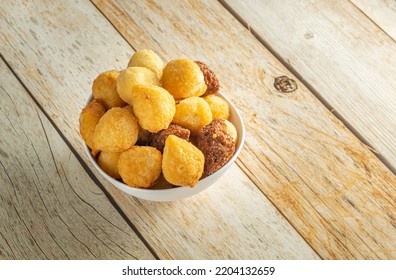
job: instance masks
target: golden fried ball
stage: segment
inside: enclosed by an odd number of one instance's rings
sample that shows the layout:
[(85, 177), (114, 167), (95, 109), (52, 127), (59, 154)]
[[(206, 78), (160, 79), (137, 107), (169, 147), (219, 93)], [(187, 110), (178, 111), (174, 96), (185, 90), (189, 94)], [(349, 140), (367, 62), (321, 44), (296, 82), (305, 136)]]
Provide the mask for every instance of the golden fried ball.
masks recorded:
[(202, 127), (208, 124), (212, 121), (212, 113), (209, 105), (203, 98), (199, 97), (191, 97), (183, 100), (179, 102), (176, 106), (176, 112), (172, 122), (180, 125), (190, 130), (193, 134), (197, 134)]
[(209, 105), (212, 112), (212, 115), (213, 119), (218, 118), (222, 118), (228, 120), (230, 116), (230, 110), (228, 104), (224, 99), (219, 96), (212, 94), (204, 97), (203, 97), (205, 100)]
[(173, 185), (182, 186), (187, 186), (191, 187), (195, 186), (198, 181), (201, 177), (203, 172), (205, 159), (203, 153), (199, 149), (189, 142), (174, 135), (169, 135), (166, 140), (163, 155), (162, 168), (163, 174), (166, 180)]
[(133, 146), (129, 149), (121, 153), (118, 164), (118, 170), (120, 174), (122, 179), (128, 186), (142, 188), (149, 188), (159, 177), (161, 173), (161, 167), (162, 157), (161, 152), (154, 148), (150, 147)]
[(130, 60), (128, 64), (128, 67), (138, 66), (147, 68), (154, 72), (157, 76), (159, 80), (161, 79), (164, 66), (162, 59), (153, 51), (148, 49), (144, 50), (141, 50), (134, 53)]
[(138, 136), (139, 128), (137, 120), (129, 111), (118, 107), (114, 107), (105, 113), (97, 125), (95, 129), (93, 140), (94, 148), (101, 151), (110, 152), (121, 152), (129, 148), (136, 143)]
[(231, 136), (234, 142), (236, 143), (237, 139), (237, 131), (235, 127), (230, 121), (226, 120), (224, 120), (226, 125), (226, 129), (227, 133)]
[(79, 118), (80, 126), (80, 133), (83, 139), (86, 143), (93, 151), (93, 155), (95, 156), (96, 152), (94, 152), (94, 148), (93, 139), (95, 129), (98, 123), (101, 118), (106, 112), (105, 108), (100, 101), (95, 99), (90, 101), (82, 111), (80, 115), (80, 120)]
[(98, 164), (104, 172), (108, 174), (110, 176), (116, 179), (120, 179), (121, 177), (118, 171), (118, 161), (121, 154), (122, 153), (105, 152), (101, 152), (99, 155), (98, 160)]
[(92, 90), (94, 98), (100, 100), (104, 105), (107, 110), (113, 107), (121, 107), (127, 105), (119, 96), (117, 90), (117, 79), (119, 72), (115, 70), (111, 70), (100, 74), (94, 81), (92, 86)]
[(117, 79), (117, 90), (121, 99), (127, 103), (133, 106), (132, 99), (132, 90), (135, 85), (150, 85), (157, 86), (159, 85), (159, 81), (156, 74), (152, 71), (144, 67), (129, 67), (122, 71), (119, 75)]
[(162, 87), (164, 88), (172, 94), (176, 100), (190, 97), (195, 96), (200, 96), (204, 94), (207, 88), (205, 83), (203, 74), (198, 65), (193, 61), (189, 59), (177, 59), (169, 62), (165, 67), (163, 71), (162, 82)]
[(150, 132), (154, 133), (167, 128), (172, 121), (175, 114), (176, 108), (175, 101), (172, 96), (163, 88), (155, 86), (150, 86), (138, 85), (133, 88), (132, 95), (133, 109), (141, 127)]

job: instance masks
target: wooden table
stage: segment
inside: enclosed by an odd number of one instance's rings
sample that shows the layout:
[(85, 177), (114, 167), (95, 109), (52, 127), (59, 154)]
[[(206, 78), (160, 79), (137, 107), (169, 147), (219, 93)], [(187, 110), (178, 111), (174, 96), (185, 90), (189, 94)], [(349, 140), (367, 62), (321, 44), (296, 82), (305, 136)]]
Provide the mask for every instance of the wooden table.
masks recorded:
[[(6, 1), (1, 4), (0, 173), (0, 259), (396, 259), (396, 4), (395, 0), (285, 1), (268, 0), (262, 1), (215, 0), (199, 1), (131, 1), (125, 0)], [(241, 111), (247, 131), (245, 146), (236, 163), (213, 187), (198, 195), (178, 202), (160, 203), (139, 200), (120, 191), (105, 181), (95, 170), (84, 153), (78, 122), (79, 114), (91, 90), (91, 83), (98, 73), (111, 69), (124, 69), (134, 50), (151, 48), (166, 60), (184, 56), (207, 62), (215, 71), (221, 83), (223, 93), (227, 94)], [(275, 77), (286, 76), (296, 82), (297, 89), (288, 93), (274, 88)]]

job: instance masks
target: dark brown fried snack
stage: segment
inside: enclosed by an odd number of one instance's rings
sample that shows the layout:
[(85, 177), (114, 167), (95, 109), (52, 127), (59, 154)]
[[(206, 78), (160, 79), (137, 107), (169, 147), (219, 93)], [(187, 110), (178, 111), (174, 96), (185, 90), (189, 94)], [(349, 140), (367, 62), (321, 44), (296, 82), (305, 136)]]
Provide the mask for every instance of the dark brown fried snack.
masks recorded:
[(196, 64), (198, 65), (202, 72), (204, 76), (204, 80), (206, 85), (207, 85), (207, 89), (204, 95), (213, 94), (217, 93), (219, 91), (220, 87), (219, 81), (214, 73), (209, 67), (208, 65), (204, 63), (199, 61), (195, 61)]
[(225, 120), (220, 118), (215, 119), (209, 124), (203, 127), (200, 131), (198, 135), (197, 142), (198, 147), (203, 153), (205, 157), (204, 176), (209, 176), (222, 167), (230, 160), (233, 155), (235, 151), (235, 142), (232, 137), (227, 131), (227, 126)]
[(149, 145), (156, 148), (157, 149), (162, 152), (164, 148), (166, 139), (169, 135), (174, 135), (185, 140), (189, 141), (190, 133), (191, 132), (187, 129), (182, 127), (182, 126), (175, 124), (170, 124), (168, 128), (160, 131), (156, 133), (151, 134), (149, 140)]

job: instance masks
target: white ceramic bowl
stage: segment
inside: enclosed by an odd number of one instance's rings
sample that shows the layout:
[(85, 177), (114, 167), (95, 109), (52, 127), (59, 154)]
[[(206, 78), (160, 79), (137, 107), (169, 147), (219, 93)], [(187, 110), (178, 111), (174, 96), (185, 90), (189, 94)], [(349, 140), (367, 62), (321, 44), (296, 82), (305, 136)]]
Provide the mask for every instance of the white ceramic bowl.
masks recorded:
[[(220, 169), (211, 175), (199, 181), (193, 188), (187, 187), (176, 187), (169, 189), (146, 189), (130, 187), (106, 174), (99, 166), (91, 154), (87, 145), (84, 145), (85, 151), (91, 162), (101, 175), (114, 186), (123, 191), (138, 198), (153, 201), (173, 201), (183, 199), (194, 195), (206, 189), (219, 179), (234, 162), (242, 149), (245, 138), (245, 128), (241, 117), (238, 111), (231, 101), (221, 94), (218, 94), (223, 98), (224, 98), (229, 105), (230, 109), (230, 120), (236, 128), (238, 135), (236, 150), (232, 158)], [(88, 103), (92, 98), (92, 94), (87, 102)]]

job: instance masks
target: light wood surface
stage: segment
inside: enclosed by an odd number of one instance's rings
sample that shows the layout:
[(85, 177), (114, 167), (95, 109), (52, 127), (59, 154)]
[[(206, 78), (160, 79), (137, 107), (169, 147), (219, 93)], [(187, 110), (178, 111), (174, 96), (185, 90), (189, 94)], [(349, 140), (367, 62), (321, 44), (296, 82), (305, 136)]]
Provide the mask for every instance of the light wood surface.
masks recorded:
[[(166, 60), (182, 54), (208, 62), (219, 76), (224, 93), (231, 97), (241, 111), (247, 128), (246, 143), (238, 164), (286, 217), (322, 258), (391, 258), (395, 256), (396, 232), (392, 224), (395, 200), (396, 177), (363, 145), (298, 81), (298, 91), (286, 94), (280, 93), (274, 89), (274, 77), (285, 75), (295, 79), (261, 44), (216, 2), (158, 1), (147, 4), (125, 1), (94, 1), (99, 8), (130, 43), (135, 49), (150, 48), (160, 52)], [(375, 219), (367, 216), (367, 211), (374, 213)], [(124, 31), (123, 26), (128, 26), (128, 32)], [(228, 30), (221, 33), (215, 30)], [(172, 37), (171, 43), (166, 39)]]
[(146, 247), (108, 200), (104, 194), (89, 177), (68, 147), (1, 59), (0, 64), (1, 85), (0, 90), (0, 132), (1, 136), (0, 147), (1, 160), (0, 179), (0, 259), (153, 259), (152, 255)]
[[(1, 54), (51, 123), (41, 116), (47, 134), (56, 128), (63, 138), (48, 141), (57, 146), (59, 164), (67, 165), (74, 183), (84, 191), (86, 182), (91, 182), (92, 193), (106, 192), (117, 205), (128, 220), (125, 232), (130, 233), (132, 239), (126, 248), (136, 248), (135, 258), (156, 257), (163, 259), (354, 259), (396, 259), (396, 230), (395, 226), (396, 192), (396, 177), (371, 151), (328, 110), (325, 105), (274, 57), (222, 4), (216, 1), (92, 1), (41, 1), (33, 3), (18, 1), (4, 3), (0, 8), (0, 26)], [(140, 200), (127, 195), (110, 185), (94, 170), (83, 152), (83, 142), (78, 132), (78, 116), (90, 92), (93, 79), (101, 72), (111, 69), (124, 69), (134, 49), (153, 49), (166, 60), (178, 57), (188, 57), (207, 62), (219, 77), (223, 92), (235, 103), (243, 116), (247, 132), (246, 144), (236, 164), (210, 189), (189, 199), (170, 203), (158, 203)], [(368, 108), (379, 124), (393, 122), (392, 113), (381, 113), (376, 104), (382, 104), (382, 95), (374, 95), (372, 102), (360, 103)], [(285, 75), (295, 80), (298, 88), (292, 92), (280, 92), (274, 88), (274, 78)], [(63, 155), (71, 154), (70, 147), (89, 175), (97, 177), (96, 186), (77, 162), (71, 167)], [(350, 29), (358, 31), (370, 21), (366, 16), (359, 24), (351, 20), (345, 23)], [(2, 229), (0, 237), (0, 251), (10, 252), (11, 248), (4, 239)], [(93, 206), (99, 209), (108, 208), (106, 215), (118, 213), (102, 194), (108, 206)], [(134, 240), (133, 229), (154, 255)], [(387, 70), (391, 61), (376, 53)], [(381, 89), (388, 89), (392, 83), (386, 75)], [(386, 91), (384, 97), (389, 106), (395, 101)], [(6, 148), (16, 141), (11, 136), (7, 136)], [(370, 128), (361, 132), (366, 140), (371, 133)], [(37, 255), (33, 253), (20, 253), (20, 258)], [(33, 175), (25, 185), (30, 187), (35, 181)], [(25, 139), (19, 139), (19, 147), (27, 146)], [(96, 227), (98, 232), (107, 226), (104, 222)], [(20, 238), (28, 239), (28, 232), (20, 232)], [(52, 199), (50, 194), (38, 192), (46, 199)], [(385, 45), (383, 51), (392, 51), (392, 45)], [(322, 24), (329, 20), (325, 17), (316, 20)], [(42, 145), (40, 136), (31, 136)], [(76, 250), (72, 258), (84, 253)], [(18, 196), (3, 191), (12, 199)], [(44, 223), (48, 218), (45, 214), (40, 222)], [(66, 172), (60, 178), (70, 179)], [(388, 145), (389, 139), (385, 137), (384, 146)], [(356, 43), (358, 52), (362, 52), (360, 45)], [(341, 54), (332, 53), (337, 60)], [(2, 76), (2, 84), (9, 82)], [(316, 7), (317, 1), (307, 6)], [(328, 78), (328, 87), (334, 86)], [(6, 219), (16, 219), (7, 214)], [(58, 249), (54, 245), (49, 251)], [(10, 166), (5, 171), (10, 174)]]
[(247, 1), (225, 0), (226, 4), (254, 30), (266, 45), (270, 46), (288, 66), (301, 76), (334, 111), (343, 118), (345, 123), (371, 145), (395, 171), (396, 166), (396, 100), (394, 92), (396, 91), (396, 54), (396, 43), (364, 14), (348, 1), (320, 1), (312, 0), (294, 1), (290, 0), (282, 1), (271, 0), (265, 1)]
[[(193, 198), (173, 203), (156, 203), (138, 200), (119, 191), (105, 182), (99, 174), (95, 174), (107, 190), (160, 258), (191, 259), (212, 259), (225, 258), (230, 259), (263, 258), (310, 259), (318, 258), (315, 252), (237, 166), (233, 166), (229, 172), (215, 185), (209, 190)], [(31, 93), (71, 144), (89, 165), (88, 160), (82, 150), (83, 143), (78, 133), (78, 120), (79, 114), (90, 92), (91, 83), (98, 73), (113, 68), (121, 69), (126, 66), (133, 50), (92, 4), (80, 0), (79, 6), (58, 2), (48, 4), (44, 11), (40, 9), (45, 5), (30, 5), (26, 7), (14, 4), (9, 7), (3, 7), (2, 15), (9, 26), (2, 39), (5, 43), (4, 54), (24, 84), (30, 89)], [(84, 22), (84, 28), (69, 32), (70, 25), (76, 27), (78, 22)], [(72, 17), (59, 18), (58, 10), (67, 11)], [(23, 46), (29, 44), (29, 49)]]
[(385, 32), (396, 41), (396, 0), (349, 0), (357, 7), (371, 20), (376, 24)]

